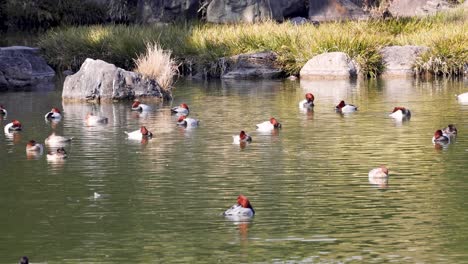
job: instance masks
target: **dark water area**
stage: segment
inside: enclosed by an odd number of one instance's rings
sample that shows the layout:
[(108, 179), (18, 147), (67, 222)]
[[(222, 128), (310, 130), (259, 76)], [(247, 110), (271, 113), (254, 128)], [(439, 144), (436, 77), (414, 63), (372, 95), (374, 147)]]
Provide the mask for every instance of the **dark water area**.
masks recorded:
[[(468, 105), (459, 104), (454, 95), (468, 91), (467, 82), (446, 80), (428, 81), (397, 79), (369, 81), (215, 81), (209, 82), (181, 81), (177, 82), (172, 104), (149, 103), (154, 109), (147, 113), (131, 112), (129, 102), (108, 104), (64, 103), (61, 99), (61, 87), (47, 91), (0, 92), (0, 101), (8, 110), (8, 115), (0, 121), (3, 126), (17, 118), (25, 128), (17, 134), (0, 133), (0, 263), (16, 263), (21, 256), (27, 255), (33, 263), (304, 263), (464, 263), (468, 257), (468, 173)], [(75, 139), (64, 147), (70, 156), (64, 161), (49, 162), (44, 155), (28, 156), (24, 146), (31, 138), (41, 143), (53, 132)], [(233, 204), (241, 193), (249, 198), (256, 212), (255, 218), (245, 222), (230, 221), (220, 215)], [(177, 117), (171, 115), (170, 108), (183, 102), (190, 106), (190, 117), (200, 119), (199, 128), (187, 129), (176, 126)], [(457, 125), (460, 134), (449, 146), (441, 147), (430, 142), (435, 130), (450, 123)], [(368, 180), (368, 171), (383, 164), (390, 169), (388, 184), (374, 185)], [(282, 123), (283, 128), (273, 133), (255, 132), (255, 125), (273, 116)], [(133, 131), (144, 124), (155, 136), (146, 142), (128, 140), (124, 131)], [(399, 123), (387, 116), (395, 106), (405, 106), (412, 111), (411, 120)], [(89, 128), (83, 119), (88, 111), (108, 117), (108, 124)], [(232, 136), (245, 129), (254, 139), (244, 149), (232, 143)], [(308, 91), (316, 95), (314, 111), (300, 111), (298, 103)], [(334, 112), (334, 106), (342, 99), (359, 107), (357, 112), (344, 115)], [(63, 119), (57, 123), (45, 121), (44, 116), (53, 106), (62, 109)]]

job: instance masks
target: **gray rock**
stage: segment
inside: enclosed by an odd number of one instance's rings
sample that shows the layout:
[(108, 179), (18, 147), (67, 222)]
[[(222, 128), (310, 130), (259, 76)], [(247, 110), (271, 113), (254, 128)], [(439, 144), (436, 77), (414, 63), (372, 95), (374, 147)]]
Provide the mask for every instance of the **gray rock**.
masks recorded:
[(437, 12), (449, 9), (451, 6), (451, 4), (444, 0), (395, 0), (390, 2), (388, 9), (392, 16), (397, 17), (419, 16), (423, 16), (436, 13)]
[(200, 7), (199, 0), (139, 0), (137, 6), (137, 21), (147, 23), (163, 22), (167, 22), (182, 21), (196, 19), (198, 15), (198, 10)]
[(358, 6), (354, 3), (349, 0), (309, 0), (309, 20), (324, 21), (351, 20), (361, 20), (369, 18), (369, 14), (366, 13), (362, 8)]
[(346, 53), (340, 52), (333, 52), (329, 53), (325, 53), (315, 56), (306, 63), (300, 71), (300, 75), (301, 79), (343, 79), (352, 77), (356, 76), (358, 71), (356, 64)]
[(219, 63), (224, 65), (223, 69), (221, 73), (221, 78), (226, 79), (255, 79), (259, 78), (264, 79), (271, 79), (283, 77), (284, 73), (280, 66), (277, 62), (277, 55), (272, 52), (259, 52), (261, 53), (246, 54), (242, 54), (238, 55), (225, 59), (223, 59), (225, 63)]
[(384, 72), (382, 74), (383, 77), (400, 76), (412, 76), (415, 74), (414, 67), (417, 58), (424, 52), (428, 50), (428, 47), (416, 46), (389, 46), (383, 48), (379, 51), (382, 57), (383, 62), (385, 66)]
[(99, 101), (124, 100), (145, 97), (155, 98), (163, 100), (171, 97), (171, 91), (165, 91), (158, 85), (156, 81), (144, 78), (139, 74), (134, 72), (126, 71), (113, 65), (101, 60), (94, 60), (87, 58), (78, 72), (72, 75), (66, 77), (63, 88), (62, 98), (66, 100), (86, 101), (84, 100)]
[(54, 71), (39, 54), (39, 49), (35, 48), (19, 46), (8, 47), (0, 48), (0, 86), (0, 90), (6, 90), (10, 88), (15, 89), (35, 86), (38, 82), (50, 81), (55, 74)]

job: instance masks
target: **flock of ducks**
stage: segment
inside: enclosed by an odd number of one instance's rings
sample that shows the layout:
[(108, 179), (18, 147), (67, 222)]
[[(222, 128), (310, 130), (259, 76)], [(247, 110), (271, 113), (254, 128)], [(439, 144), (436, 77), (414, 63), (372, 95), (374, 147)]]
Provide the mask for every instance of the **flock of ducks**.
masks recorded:
[[(248, 198), (243, 195), (239, 195), (235, 204), (222, 214), (226, 217), (236, 219), (241, 219), (253, 217), (255, 212)], [(73, 138), (67, 138), (53, 133), (45, 139), (45, 144), (53, 146), (58, 146), (55, 151), (47, 153), (47, 160), (62, 160), (67, 158), (67, 154), (62, 144), (70, 142)], [(197, 127), (199, 124), (199, 120), (188, 117), (190, 111), (187, 104), (183, 103), (170, 111), (178, 116), (177, 125), (188, 128)], [(457, 129), (453, 124), (449, 124), (446, 128), (442, 129), (436, 130), (432, 139), (433, 143), (442, 145), (449, 144), (452, 139), (457, 136)], [(385, 185), (388, 181), (389, 171), (387, 167), (383, 165), (369, 171), (368, 175), (370, 183), (378, 185)], [(130, 132), (126, 132), (128, 139), (137, 140), (151, 139), (153, 135), (145, 126), (141, 126), (140, 129)], [(262, 132), (270, 132), (283, 126), (273, 116), (269, 120), (256, 125), (257, 131)], [(411, 117), (411, 113), (409, 109), (400, 106), (394, 108), (389, 116), (399, 121), (409, 120)], [(85, 124), (89, 126), (94, 126), (108, 123), (108, 118), (88, 113), (85, 118)], [(252, 137), (242, 130), (239, 134), (233, 136), (233, 144), (237, 144), (244, 146), (252, 141)], [(311, 93), (305, 93), (305, 99), (299, 102), (299, 108), (306, 110), (311, 110), (314, 106), (314, 95)], [(345, 101), (341, 101), (335, 107), (335, 111), (341, 113), (351, 113), (357, 111), (357, 106), (345, 103)], [(5, 134), (13, 133), (22, 130), (22, 123), (17, 120), (13, 120), (4, 127)], [(34, 140), (30, 140), (26, 146), (26, 151), (42, 154), (44, 150), (44, 146)], [(45, 114), (45, 120), (61, 121), (62, 115), (59, 109), (54, 107), (51, 111)], [(151, 111), (151, 106), (144, 104), (137, 100), (135, 100), (130, 108), (134, 111), (138, 111), (142, 112)], [(457, 96), (458, 101), (462, 103), (468, 103), (468, 93), (464, 93)], [(0, 104), (0, 115), (5, 116), (8, 114), (7, 110)], [(94, 197), (100, 197), (100, 194), (94, 192)]]

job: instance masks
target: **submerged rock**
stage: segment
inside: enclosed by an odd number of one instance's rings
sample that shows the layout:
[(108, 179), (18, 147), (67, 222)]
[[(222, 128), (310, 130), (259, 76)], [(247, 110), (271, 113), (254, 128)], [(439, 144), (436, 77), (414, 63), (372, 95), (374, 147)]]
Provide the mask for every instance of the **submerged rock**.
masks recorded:
[(308, 79), (341, 79), (353, 77), (357, 75), (357, 68), (356, 64), (346, 53), (340, 52), (332, 52), (328, 53), (325, 53), (315, 56), (306, 63), (300, 71), (300, 77)]
[(261, 53), (242, 54), (223, 59), (220, 63), (223, 69), (221, 73), (221, 78), (226, 79), (271, 79), (283, 77), (284, 73), (280, 66), (277, 62), (277, 57), (276, 53), (272, 52), (259, 52)]
[(155, 80), (145, 78), (141, 75), (137, 73), (121, 69), (112, 64), (99, 60), (94, 60), (89, 58), (85, 60), (78, 72), (72, 75), (66, 77), (63, 88), (62, 98), (66, 100), (87, 101), (85, 100), (98, 101), (125, 100), (143, 97), (148, 97), (162, 100), (171, 98), (171, 92), (163, 90)]
[(20, 89), (29, 88), (45, 81), (50, 81), (55, 76), (55, 72), (39, 54), (39, 49), (30, 47), (18, 46), (13, 46), (11, 47), (0, 48), (0, 91), (4, 91), (10, 89)]
[(428, 50), (428, 47), (418, 46), (408, 46), (390, 46), (382, 48), (380, 51), (385, 68), (382, 74), (383, 77), (402, 76), (413, 76), (415, 73), (414, 66), (417, 59), (422, 53)]

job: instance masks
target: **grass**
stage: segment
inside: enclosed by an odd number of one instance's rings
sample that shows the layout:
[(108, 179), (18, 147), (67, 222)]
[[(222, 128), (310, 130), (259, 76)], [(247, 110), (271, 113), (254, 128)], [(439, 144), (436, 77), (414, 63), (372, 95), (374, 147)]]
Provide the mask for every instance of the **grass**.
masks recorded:
[(324, 52), (339, 51), (345, 52), (358, 63), (363, 75), (374, 77), (380, 74), (383, 69), (382, 59), (379, 53), (380, 48), (390, 45), (420, 45), (429, 47), (429, 51), (422, 56), (416, 67), (418, 71), (436, 74), (462, 74), (461, 67), (467, 63), (468, 12), (462, 9), (446, 13), (442, 13), (431, 17), (325, 23), (317, 27), (311, 24), (298, 26), (288, 23), (265, 22), (260, 24), (236, 24), (226, 25), (204, 24), (185, 24), (158, 26), (124, 25), (70, 27), (48, 31), (41, 39), (39, 45), (44, 50), (46, 58), (54, 67), (76, 70), (87, 57), (104, 60), (127, 69), (134, 69), (135, 59), (146, 51), (146, 43), (158, 43), (164, 50), (170, 50), (179, 64), (206, 69), (208, 65), (216, 65), (219, 58), (243, 53), (270, 50), (278, 54), (279, 62), (288, 74), (297, 74), (305, 63), (313, 56)]

